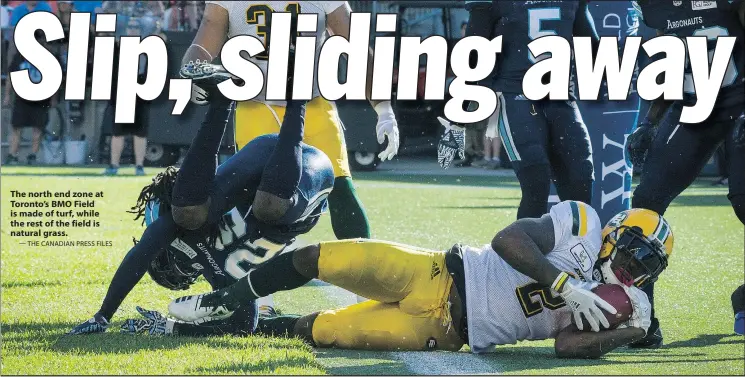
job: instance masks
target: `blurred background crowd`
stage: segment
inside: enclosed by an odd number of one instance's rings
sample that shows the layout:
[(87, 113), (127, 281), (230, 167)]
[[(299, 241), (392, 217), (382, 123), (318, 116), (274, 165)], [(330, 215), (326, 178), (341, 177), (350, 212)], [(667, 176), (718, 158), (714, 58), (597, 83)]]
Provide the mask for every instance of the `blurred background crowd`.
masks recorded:
[[(91, 12), (91, 37), (88, 74), (91, 75), (95, 17), (97, 13), (117, 13), (117, 37), (159, 35), (169, 42), (169, 70), (179, 61), (182, 51), (178, 49), (189, 44), (200, 23), (205, 5), (204, 1), (2, 1), (2, 71), (3, 89), (2, 156), (4, 165), (21, 164), (108, 164), (104, 174), (117, 174), (119, 165), (134, 164), (136, 174), (144, 174), (144, 166), (161, 166), (176, 163), (191, 139), (175, 134), (168, 124), (177, 123), (180, 130), (196, 128), (201, 119), (198, 109), (177, 117), (169, 117), (171, 104), (166, 101), (138, 102), (135, 125), (127, 126), (114, 124), (111, 105), (115, 100), (116, 85), (112, 85), (112, 100), (105, 103), (90, 101), (64, 101), (64, 83), (59, 93), (48, 101), (30, 102), (15, 97), (7, 77), (8, 72), (28, 68), (33, 78), (41, 80), (41, 75), (17, 53), (13, 41), (13, 29), (21, 18), (30, 12), (43, 11), (56, 13), (67, 33), (72, 12)], [(446, 36), (451, 46), (463, 35), (468, 15), (459, 2), (418, 2), (414, 5), (402, 5), (396, 2), (356, 1), (350, 3), (355, 11), (398, 13), (402, 15), (398, 35), (428, 37), (434, 35)], [(442, 111), (443, 103), (435, 101), (408, 101), (397, 104), (396, 112), (402, 127), (404, 143), (402, 155), (434, 154), (439, 123), (435, 119)], [(379, 164), (373, 127), (346, 121), (346, 137), (355, 168), (371, 170)], [(459, 166), (475, 165), (490, 168), (500, 168), (499, 141), (484, 139), (483, 133), (469, 138), (468, 156)], [(340, 103), (341, 117), (360, 119), (360, 112), (374, 122), (373, 110), (350, 102), (348, 110)], [(45, 44), (39, 31), (37, 37), (60, 61), (65, 70), (68, 39)], [(230, 149), (231, 140), (226, 140), (226, 149)], [(424, 75), (424, 60), (419, 74)], [(147, 64), (141, 64), (142, 74)], [(164, 124), (162, 115), (169, 119)], [(422, 79), (420, 93), (424, 89)]]
[[(113, 123), (112, 105), (115, 101), (116, 85), (112, 85), (112, 99), (108, 101), (64, 101), (64, 82), (59, 93), (48, 101), (30, 102), (15, 97), (7, 77), (8, 72), (28, 68), (33, 78), (41, 80), (41, 75), (17, 53), (13, 41), (13, 29), (23, 15), (36, 11), (51, 12), (58, 16), (67, 33), (72, 12), (91, 12), (91, 25), (89, 59), (89, 83), (92, 70), (94, 27), (97, 13), (117, 13), (116, 37), (158, 35), (168, 41), (169, 67), (172, 75), (176, 73), (184, 50), (191, 42), (201, 20), (205, 5), (205, 1), (3, 1), (0, 10), (2, 33), (2, 130), (2, 164), (65, 164), (76, 165), (89, 164), (106, 166), (104, 174), (115, 175), (121, 165), (134, 165), (136, 174), (145, 174), (144, 166), (165, 166), (178, 163), (202, 119), (200, 109), (189, 109), (181, 116), (170, 116), (172, 103), (163, 98), (150, 102), (138, 101), (134, 125), (122, 125)], [(400, 15), (397, 36), (416, 36), (424, 38), (434, 35), (445, 36), (451, 48), (464, 34), (468, 16), (461, 1), (351, 1), (352, 10), (376, 13), (396, 13)], [(434, 162), (436, 142), (440, 127), (435, 117), (443, 113), (444, 101), (393, 101), (402, 135), (400, 156), (422, 156)], [(374, 132), (375, 116), (368, 104), (338, 101), (340, 118), (354, 120), (345, 122), (345, 136), (353, 170), (374, 170), (379, 163)], [(467, 138), (466, 159), (455, 163), (458, 167), (475, 167), (497, 170), (511, 167), (499, 139), (485, 138), (486, 122), (472, 128)], [(68, 42), (67, 38), (44, 45), (60, 60), (64, 71)], [(423, 97), (426, 58), (422, 57), (420, 64), (419, 95)], [(232, 153), (232, 139), (224, 140), (226, 156)], [(147, 63), (143, 60), (139, 80), (143, 80)], [(717, 174), (713, 162), (707, 172)], [(394, 67), (394, 90), (398, 71)], [(43, 41), (41, 33), (37, 31), (37, 38)], [(723, 162), (726, 155), (717, 158)]]

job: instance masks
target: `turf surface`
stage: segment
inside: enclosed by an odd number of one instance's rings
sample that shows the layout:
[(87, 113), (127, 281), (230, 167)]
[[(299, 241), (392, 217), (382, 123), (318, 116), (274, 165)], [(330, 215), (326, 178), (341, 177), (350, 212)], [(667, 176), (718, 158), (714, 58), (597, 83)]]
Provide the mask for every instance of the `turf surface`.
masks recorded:
[[(700, 181), (674, 202), (666, 216), (674, 229), (676, 247), (670, 266), (658, 283), (657, 310), (662, 321), (666, 347), (659, 350), (622, 350), (599, 360), (567, 361), (554, 358), (551, 341), (527, 342), (500, 348), (496, 354), (476, 357), (467, 353), (394, 353), (324, 350), (314, 350), (298, 341), (257, 337), (237, 338), (158, 338), (118, 334), (118, 325), (126, 318), (136, 316), (135, 305), (164, 311), (169, 300), (185, 293), (165, 291), (146, 278), (133, 291), (114, 318), (114, 327), (108, 333), (81, 337), (63, 337), (68, 330), (94, 313), (119, 262), (143, 228), (125, 212), (134, 202), (141, 187), (150, 181), (147, 177), (126, 176), (107, 178), (98, 176), (100, 169), (4, 167), (1, 172), (2, 196), (1, 278), (2, 374), (408, 374), (427, 373), (604, 374), (745, 374), (745, 341), (732, 334), (732, 317), (729, 294), (743, 281), (743, 228), (730, 209), (725, 190)], [(368, 211), (374, 237), (442, 250), (456, 242), (479, 244), (488, 242), (496, 231), (513, 221), (519, 201), (519, 189), (514, 179), (479, 177), (411, 177), (374, 173), (356, 175), (357, 189)], [(104, 192), (104, 198), (95, 200), (101, 223), (99, 228), (70, 228), (70, 240), (111, 240), (113, 247), (33, 247), (22, 243), (26, 239), (10, 237), (10, 191), (66, 190)], [(296, 291), (277, 294), (274, 299), (283, 312), (306, 313), (354, 301), (352, 294), (316, 282)], [(304, 240), (313, 241), (334, 239), (327, 216)], [(188, 292), (196, 293), (209, 289), (203, 280)]]

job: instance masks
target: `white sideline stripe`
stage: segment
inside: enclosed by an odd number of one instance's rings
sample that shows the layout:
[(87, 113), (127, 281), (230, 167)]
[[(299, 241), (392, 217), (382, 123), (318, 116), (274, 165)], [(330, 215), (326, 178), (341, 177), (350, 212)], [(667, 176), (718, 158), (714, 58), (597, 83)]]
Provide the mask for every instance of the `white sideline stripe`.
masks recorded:
[[(391, 358), (404, 363), (409, 371), (417, 375), (475, 375), (498, 374), (501, 372), (498, 368), (498, 364), (486, 362), (477, 355), (471, 353), (461, 352), (446, 352), (428, 351), (412, 352), (407, 351), (405, 352), (388, 352)], [(338, 306), (344, 306), (356, 303), (356, 295), (353, 293), (335, 286), (330, 286), (324, 287), (324, 291), (331, 300)]]
[(389, 354), (394, 358), (404, 363), (411, 372), (418, 375), (475, 375), (500, 374), (500, 371), (493, 365), (486, 362), (478, 356), (470, 353), (458, 352), (436, 351), (432, 352), (420, 351), (422, 352), (390, 352)]

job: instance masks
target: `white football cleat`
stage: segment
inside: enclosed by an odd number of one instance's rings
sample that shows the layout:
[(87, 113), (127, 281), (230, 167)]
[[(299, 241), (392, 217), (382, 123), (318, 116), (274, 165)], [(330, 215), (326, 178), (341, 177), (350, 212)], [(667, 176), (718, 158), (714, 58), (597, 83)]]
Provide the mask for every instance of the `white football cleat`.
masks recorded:
[(199, 294), (201, 295), (185, 296), (172, 300), (168, 307), (169, 314), (175, 318), (187, 322), (193, 322), (207, 317), (211, 320), (223, 319), (231, 316), (233, 312), (229, 310), (223, 305), (215, 306), (203, 305), (203, 299), (206, 294)]
[(268, 318), (272, 317), (277, 316), (277, 312), (274, 308), (274, 301), (272, 295), (259, 298), (256, 300), (258, 308), (259, 318)]

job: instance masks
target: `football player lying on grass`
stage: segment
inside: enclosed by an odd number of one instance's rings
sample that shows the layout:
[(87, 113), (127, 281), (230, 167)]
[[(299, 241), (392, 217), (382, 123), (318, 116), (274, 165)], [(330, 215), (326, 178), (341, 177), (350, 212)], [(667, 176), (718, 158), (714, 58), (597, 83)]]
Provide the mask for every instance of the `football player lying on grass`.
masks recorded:
[[(497, 234), (489, 245), (479, 248), (455, 245), (446, 253), (383, 241), (355, 240), (327, 242), (296, 249), (257, 267), (234, 285), (211, 293), (182, 297), (170, 303), (169, 312), (175, 318), (192, 321), (239, 310), (244, 302), (282, 290), (299, 287), (316, 278), (348, 290), (371, 300), (342, 308), (301, 316), (278, 316), (260, 319), (257, 332), (264, 334), (298, 336), (318, 347), (376, 350), (416, 350), (439, 349), (457, 351), (466, 343), (474, 353), (488, 352), (498, 345), (515, 343), (520, 340), (555, 339), (555, 350), (558, 357), (595, 358), (645, 336), (650, 323), (650, 302), (639, 288), (655, 280), (666, 267), (673, 247), (673, 236), (667, 221), (650, 210), (634, 209), (620, 212), (603, 228), (595, 211), (583, 202), (566, 201), (557, 204), (543, 217), (520, 219)], [(262, 279), (269, 270), (282, 279)]]
[[(174, 290), (187, 289), (202, 274), (215, 290), (229, 286), (245, 275), (250, 268), (276, 256), (299, 235), (311, 230), (327, 207), (327, 197), (333, 186), (334, 176), (331, 163), (327, 156), (314, 147), (301, 143), (304, 125), (305, 102), (295, 101), (288, 104), (280, 134), (266, 135), (255, 139), (217, 168), (217, 155), (232, 108), (232, 102), (218, 95), (211, 102), (206, 118), (193, 141), (180, 170), (168, 168), (143, 189), (133, 212), (144, 217), (147, 226), (139, 242), (128, 252), (115, 274), (99, 311), (90, 319), (74, 328), (70, 334), (103, 333), (124, 299), (147, 271), (158, 285)], [(214, 316), (208, 320), (191, 323), (168, 322), (156, 312), (137, 309), (145, 318), (126, 320), (121, 331), (188, 335), (245, 334), (254, 332), (257, 321), (256, 303), (250, 300), (243, 303), (238, 312), (225, 319)], [(203, 86), (210, 86), (225, 80), (221, 72), (194, 73), (189, 76)]]

